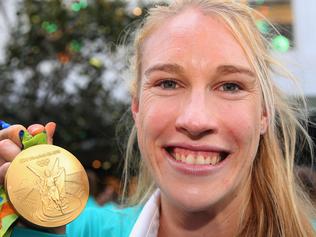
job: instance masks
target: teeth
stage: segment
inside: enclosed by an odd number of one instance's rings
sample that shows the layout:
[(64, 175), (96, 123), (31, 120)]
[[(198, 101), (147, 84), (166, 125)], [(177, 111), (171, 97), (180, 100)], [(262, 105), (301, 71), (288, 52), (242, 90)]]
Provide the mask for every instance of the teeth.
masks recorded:
[(200, 154), (198, 155), (190, 154), (186, 155), (177, 153), (173, 155), (177, 161), (181, 161), (181, 162), (189, 164), (204, 165), (215, 165), (219, 163), (220, 161), (220, 155), (218, 154), (213, 154), (209, 156), (204, 156)]
[(221, 160), (220, 156), (218, 154), (217, 158), (216, 163), (219, 163)]
[(212, 156), (210, 159), (210, 163), (213, 165), (215, 165), (217, 162), (217, 160), (216, 156)]
[(205, 160), (205, 164), (209, 164), (207, 165), (211, 164), (211, 160), (210, 156), (207, 156)]
[(196, 159), (195, 160), (195, 164), (200, 164), (201, 165), (205, 164), (204, 157), (202, 155), (198, 155)]
[(192, 164), (194, 164), (195, 160), (193, 156), (192, 155), (188, 155), (186, 158), (185, 163)]

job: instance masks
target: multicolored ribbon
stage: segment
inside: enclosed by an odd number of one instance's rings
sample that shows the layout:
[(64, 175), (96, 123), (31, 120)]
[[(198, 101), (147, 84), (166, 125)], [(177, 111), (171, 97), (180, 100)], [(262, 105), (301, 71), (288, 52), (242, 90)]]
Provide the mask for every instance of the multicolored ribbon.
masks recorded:
[[(0, 188), (0, 237), (8, 237), (11, 235), (13, 228), (13, 223), (18, 219), (18, 215), (15, 211), (8, 199), (5, 191), (3, 187), (1, 185)], [(47, 144), (47, 136), (46, 131), (45, 131), (34, 136), (33, 136), (26, 131), (22, 130), (21, 130), (19, 134), (23, 148), (23, 149), (27, 149), (29, 147), (40, 144)], [(11, 125), (1, 120), (0, 121), (0, 130), (3, 129), (7, 128)]]
[(0, 236), (10, 236), (12, 229), (10, 228), (13, 223), (15, 222), (18, 217), (10, 203), (7, 198), (5, 191), (3, 187), (1, 187), (0, 190), (0, 221), (1, 219), (0, 226)]

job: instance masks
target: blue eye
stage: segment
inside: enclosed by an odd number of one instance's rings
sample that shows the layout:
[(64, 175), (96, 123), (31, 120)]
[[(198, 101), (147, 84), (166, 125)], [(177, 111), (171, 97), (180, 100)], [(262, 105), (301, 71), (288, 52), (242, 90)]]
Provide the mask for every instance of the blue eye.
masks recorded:
[(240, 90), (241, 89), (239, 85), (235, 83), (226, 83), (224, 84), (220, 87), (221, 92), (222, 91), (235, 92), (236, 92)]
[(172, 80), (163, 80), (165, 81), (161, 81), (159, 84), (159, 86), (163, 89), (176, 89), (178, 86), (177, 82), (176, 82)]

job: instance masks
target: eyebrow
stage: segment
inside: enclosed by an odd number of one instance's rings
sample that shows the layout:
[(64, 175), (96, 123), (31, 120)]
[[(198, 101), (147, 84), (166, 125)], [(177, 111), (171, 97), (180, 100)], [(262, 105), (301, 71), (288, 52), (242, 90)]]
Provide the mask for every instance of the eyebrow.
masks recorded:
[(151, 73), (155, 71), (162, 71), (171, 73), (184, 74), (184, 70), (185, 71), (183, 67), (177, 64), (157, 64), (149, 68), (144, 72), (145, 76), (147, 76)]
[[(255, 77), (255, 73), (252, 70), (242, 66), (236, 65), (221, 65), (216, 68), (215, 76), (216, 75), (227, 75), (236, 73), (245, 74), (252, 77)], [(147, 76), (151, 73), (155, 71), (162, 71), (170, 73), (183, 74), (184, 74), (185, 69), (181, 66), (177, 64), (170, 64), (166, 63), (168, 64), (157, 64), (149, 68), (144, 72), (145, 76)]]
[(245, 67), (234, 65), (221, 65), (217, 67), (216, 74), (220, 74), (225, 75), (232, 74), (236, 73), (245, 74), (252, 77), (255, 77), (255, 73), (252, 70)]

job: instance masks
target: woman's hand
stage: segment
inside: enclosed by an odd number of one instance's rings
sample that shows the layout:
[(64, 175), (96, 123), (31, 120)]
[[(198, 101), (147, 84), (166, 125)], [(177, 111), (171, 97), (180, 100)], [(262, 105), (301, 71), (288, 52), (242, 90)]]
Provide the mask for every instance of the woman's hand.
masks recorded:
[(46, 130), (48, 144), (52, 144), (54, 132), (55, 132), (56, 124), (53, 122), (49, 122), (44, 126), (40, 124), (34, 124), (28, 127), (27, 129), (21, 125), (13, 125), (7, 128), (0, 131), (0, 187), (4, 182), (4, 178), (11, 161), (21, 152), (22, 146), (19, 134), (21, 130), (26, 130), (33, 136), (45, 130)]
[[(47, 135), (47, 140), (48, 144), (53, 144), (53, 136), (55, 131), (56, 125), (54, 122), (49, 122), (44, 126), (40, 124), (34, 124), (30, 126), (26, 129), (23, 125), (13, 125), (7, 128), (0, 131), (0, 186), (4, 185), (4, 180), (6, 173), (11, 161), (20, 153), (22, 149), (22, 145), (21, 140), (19, 136), (21, 130), (26, 130), (33, 136), (42, 132), (45, 130)], [(59, 234), (65, 233), (65, 226), (61, 226), (61, 227), (45, 229), (46, 228), (40, 228), (42, 230), (54, 233), (61, 233)], [(29, 226), (29, 224), (23, 221), (18, 221), (17, 226)]]

